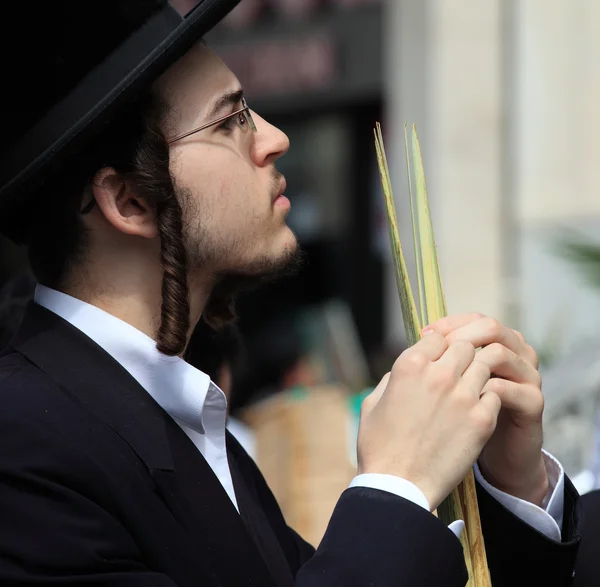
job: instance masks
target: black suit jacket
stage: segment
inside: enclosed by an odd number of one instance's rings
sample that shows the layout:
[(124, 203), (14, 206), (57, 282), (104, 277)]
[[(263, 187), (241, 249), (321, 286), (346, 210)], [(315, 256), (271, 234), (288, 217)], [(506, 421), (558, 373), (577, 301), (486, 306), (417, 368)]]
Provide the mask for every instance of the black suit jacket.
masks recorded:
[(600, 585), (600, 491), (595, 491), (584, 495), (581, 498), (583, 509), (584, 532), (581, 540), (580, 549), (577, 561), (574, 585), (576, 587), (586, 587), (592, 585)]
[[(236, 511), (217, 478), (187, 436), (120, 365), (80, 331), (47, 310), (32, 304), (13, 344), (0, 361), (0, 586), (19, 586), (228, 587), (345, 587), (464, 586), (467, 577), (459, 542), (439, 520), (411, 502), (382, 491), (360, 488), (347, 489), (341, 496), (320, 547), (315, 551), (287, 526), (272, 495), (254, 463), (232, 437), (228, 437), (229, 460), (241, 514)], [(484, 492), (480, 492), (480, 506), (494, 587), (526, 585), (569, 586), (579, 541), (579, 498), (567, 483), (564, 543), (553, 543), (513, 516)]]

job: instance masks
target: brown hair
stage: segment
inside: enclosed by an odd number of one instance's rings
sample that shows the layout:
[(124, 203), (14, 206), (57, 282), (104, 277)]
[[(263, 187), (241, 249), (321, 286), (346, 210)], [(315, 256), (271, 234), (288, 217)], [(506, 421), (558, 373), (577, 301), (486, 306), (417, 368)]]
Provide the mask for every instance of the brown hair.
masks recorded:
[(34, 215), (29, 238), (29, 257), (32, 270), (40, 282), (55, 288), (77, 285), (76, 267), (85, 259), (86, 236), (81, 217), (81, 198), (97, 171), (105, 167), (112, 167), (123, 175), (156, 209), (160, 241), (160, 256), (163, 270), (161, 320), (157, 335), (157, 349), (168, 355), (179, 355), (185, 350), (190, 326), (190, 310), (187, 274), (187, 262), (183, 231), (182, 210), (169, 169), (169, 149), (161, 128), (167, 114), (167, 106), (152, 93), (146, 93), (126, 108), (93, 140), (88, 148), (74, 160), (68, 161), (68, 169), (57, 170), (53, 177), (38, 187), (40, 207)]

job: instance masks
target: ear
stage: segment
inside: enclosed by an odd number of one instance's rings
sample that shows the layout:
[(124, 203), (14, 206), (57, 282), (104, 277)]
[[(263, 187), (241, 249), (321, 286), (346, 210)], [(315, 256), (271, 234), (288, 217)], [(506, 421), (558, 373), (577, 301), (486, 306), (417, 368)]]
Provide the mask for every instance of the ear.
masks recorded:
[(158, 233), (155, 211), (144, 198), (135, 193), (130, 183), (113, 168), (103, 168), (95, 175), (91, 186), (92, 194), (100, 210), (108, 222), (115, 228), (123, 233), (150, 239), (156, 237)]

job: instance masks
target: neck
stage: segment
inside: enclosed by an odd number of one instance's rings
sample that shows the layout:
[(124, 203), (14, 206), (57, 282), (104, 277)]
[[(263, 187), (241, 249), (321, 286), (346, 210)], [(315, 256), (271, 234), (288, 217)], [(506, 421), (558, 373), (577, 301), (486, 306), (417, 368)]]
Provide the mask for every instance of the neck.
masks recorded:
[[(103, 310), (131, 325), (155, 340), (161, 320), (162, 290), (162, 269), (159, 265), (149, 266), (133, 265), (128, 266), (126, 271), (115, 271), (114, 267), (103, 270), (99, 267), (94, 267), (95, 276), (87, 275), (80, 285), (64, 288), (64, 292)], [(189, 280), (190, 318), (190, 336), (201, 316), (212, 289), (211, 280), (196, 277)]]

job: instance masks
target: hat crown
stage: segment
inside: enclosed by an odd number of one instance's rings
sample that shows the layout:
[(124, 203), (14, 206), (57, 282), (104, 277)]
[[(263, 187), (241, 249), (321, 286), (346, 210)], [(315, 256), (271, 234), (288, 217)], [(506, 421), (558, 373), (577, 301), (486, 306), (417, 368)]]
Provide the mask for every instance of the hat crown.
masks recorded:
[(3, 57), (3, 123), (0, 129), (0, 231), (19, 243), (27, 239), (25, 207), (38, 185), (84, 148), (92, 136), (124, 106), (186, 52), (227, 14), (240, 0), (176, 0), (185, 17), (166, 0), (48, 0), (26, 5), (32, 12), (24, 17), (21, 3), (13, 1), (3, 3), (0, 9), (0, 47)]
[[(83, 78), (101, 63), (154, 14), (167, 4), (166, 0), (87, 0), (84, 4), (76, 0), (56, 0), (52, 2), (35, 2), (35, 11), (23, 20), (22, 4), (17, 2), (7, 2), (15, 13), (13, 18), (2, 18), (5, 27), (11, 29), (0, 35), (4, 49), (3, 85), (6, 89), (4, 98), (5, 118), (0, 145), (0, 158), (10, 149), (13, 142), (32, 128), (57, 104), (62, 100), (80, 83)], [(18, 20), (17, 16), (28, 28), (15, 46), (15, 27)]]

